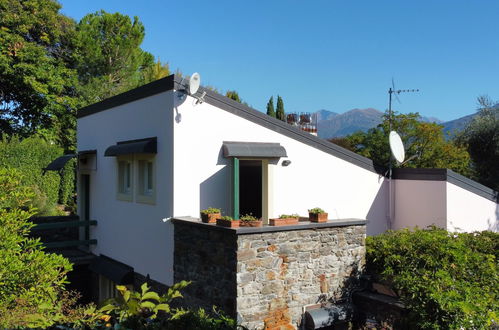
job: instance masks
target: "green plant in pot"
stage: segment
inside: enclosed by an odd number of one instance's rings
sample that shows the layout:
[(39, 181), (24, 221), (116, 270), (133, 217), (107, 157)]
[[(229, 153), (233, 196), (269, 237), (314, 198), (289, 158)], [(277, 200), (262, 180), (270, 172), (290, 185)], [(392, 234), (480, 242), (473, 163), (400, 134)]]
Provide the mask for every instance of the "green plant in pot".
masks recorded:
[(240, 226), (243, 227), (262, 227), (263, 222), (262, 221), (262, 220), (255, 217), (250, 214), (248, 214), (241, 217), (240, 218)]
[(205, 209), (200, 212), (202, 222), (207, 223), (216, 223), (216, 220), (221, 217), (221, 210), (218, 208), (208, 207), (210, 208)]
[(282, 226), (296, 224), (299, 222), (299, 215), (297, 214), (282, 214), (277, 218), (269, 219), (269, 224), (272, 226)]
[(308, 210), (309, 214), (309, 220), (312, 222), (327, 222), (328, 214), (327, 212), (326, 212), (322, 209), (318, 207), (316, 207)]
[(232, 217), (228, 216), (223, 216), (219, 218), (216, 221), (217, 226), (220, 226), (232, 228), (238, 228), (240, 224), (240, 220), (233, 219)]

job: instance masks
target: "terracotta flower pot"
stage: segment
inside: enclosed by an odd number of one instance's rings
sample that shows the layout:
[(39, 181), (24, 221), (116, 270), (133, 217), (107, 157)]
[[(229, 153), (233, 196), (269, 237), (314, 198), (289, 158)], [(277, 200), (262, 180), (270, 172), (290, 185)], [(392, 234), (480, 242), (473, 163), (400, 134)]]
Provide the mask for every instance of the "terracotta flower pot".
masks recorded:
[(328, 218), (328, 213), (321, 213), (315, 214), (317, 213), (309, 213), (309, 220), (312, 222), (317, 222), (321, 223), (323, 222), (327, 222)]
[(219, 226), (233, 228), (239, 228), (240, 224), (240, 221), (238, 220), (226, 220), (222, 219), (218, 218), (220, 219), (216, 219), (216, 225)]
[(289, 217), (291, 218), (281, 218), (269, 219), (269, 225), (274, 226), (281, 226), (297, 224), (299, 219), (294, 217)]
[(262, 227), (263, 223), (263, 221), (262, 220), (252, 221), (248, 221), (240, 220), (239, 222), (239, 226), (242, 227)]
[(219, 213), (215, 213), (209, 214), (201, 213), (201, 219), (203, 223), (216, 223), (216, 220), (221, 217), (221, 214)]

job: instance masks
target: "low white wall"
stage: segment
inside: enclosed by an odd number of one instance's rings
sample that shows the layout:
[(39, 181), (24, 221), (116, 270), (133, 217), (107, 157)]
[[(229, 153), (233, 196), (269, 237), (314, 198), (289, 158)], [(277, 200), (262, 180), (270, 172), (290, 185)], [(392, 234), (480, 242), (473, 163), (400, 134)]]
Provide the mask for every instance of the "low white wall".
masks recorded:
[(488, 230), (499, 232), (499, 205), (495, 202), (462, 188), (454, 184), (446, 182), (447, 196), (447, 229), (451, 231), (470, 232)]
[(410, 228), (417, 226), (420, 228), (424, 228), (433, 224), (442, 228), (446, 228), (446, 221), (447, 217), (446, 206), (446, 181), (403, 180), (394, 180), (394, 195), (393, 199), (394, 205), (394, 212), (393, 229)]
[[(172, 92), (165, 92), (78, 119), (78, 129), (77, 134), (78, 150), (97, 149), (97, 170), (91, 172), (91, 183), (90, 218), (98, 221), (98, 225), (91, 230), (91, 237), (98, 239), (98, 244), (91, 250), (95, 254), (103, 254), (133, 267), (135, 271), (144, 275), (150, 274), (151, 278), (165, 284), (172, 284), (173, 278), (172, 270), (173, 256), (173, 226), (162, 222), (163, 218), (171, 216), (173, 212), (172, 205), (172, 138)], [(156, 170), (156, 204), (152, 205), (116, 200), (117, 181), (117, 162), (115, 157), (104, 157), (105, 149), (121, 141), (145, 138), (156, 136), (158, 141), (158, 151), (155, 158)]]
[(179, 121), (174, 123), (174, 216), (198, 216), (200, 209), (210, 206), (223, 208), (224, 213), (230, 213), (231, 206), (230, 163), (221, 153), (222, 141), (269, 142), (279, 142), (286, 150), (291, 164), (285, 168), (281, 165), (282, 159), (276, 164), (270, 165), (272, 176), (272, 188), (270, 218), (285, 213), (297, 213), (303, 216), (308, 216), (307, 209), (319, 206), (329, 212), (330, 219), (345, 218), (359, 218), (369, 220), (367, 233), (371, 235), (383, 232), (386, 228), (386, 195), (383, 189), (383, 179), (377, 174), (279, 133), (206, 103), (196, 105), (190, 96), (183, 103), (175, 97)]

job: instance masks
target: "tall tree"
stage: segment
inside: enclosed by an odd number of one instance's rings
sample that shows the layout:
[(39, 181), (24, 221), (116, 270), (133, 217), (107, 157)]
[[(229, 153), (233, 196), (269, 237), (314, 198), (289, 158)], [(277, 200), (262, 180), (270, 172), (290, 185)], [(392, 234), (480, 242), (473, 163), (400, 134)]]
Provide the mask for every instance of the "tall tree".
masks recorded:
[(282, 121), (286, 121), (286, 117), (285, 113), (284, 106), (282, 98), (278, 95), (277, 100), (276, 114), (276, 118)]
[(232, 90), (228, 90), (230, 91), (227, 91), (225, 96), (237, 102), (242, 103), (242, 101), (237, 92), (238, 91)]
[(267, 109), (267, 115), (272, 116), (270, 117), (276, 118), (276, 113), (274, 108), (273, 97), (274, 96), (271, 96), (268, 102), (266, 107)]
[(499, 191), (499, 102), (493, 102), (488, 96), (479, 96), (478, 101), (479, 106), (478, 114), (456, 138), (457, 142), (466, 147), (471, 157), (473, 168), (475, 178), (484, 185)]
[[(407, 157), (415, 155), (418, 157), (403, 165), (406, 167), (421, 168), (448, 168), (464, 175), (470, 175), (470, 158), (468, 153), (465, 148), (457, 145), (450, 141), (446, 141), (443, 133), (442, 126), (434, 123), (422, 122), (419, 113), (411, 113), (409, 114), (396, 114), (393, 116), (392, 129), (398, 132), (401, 137), (405, 147)], [(388, 139), (389, 131), (389, 119), (387, 114), (385, 114), (382, 123), (366, 132), (361, 132), (355, 133), (347, 137), (347, 144), (351, 146), (355, 152), (372, 159), (376, 164), (383, 165), (388, 165), (390, 158), (390, 151)]]
[(168, 63), (162, 63), (160, 59), (158, 58), (156, 62), (150, 66), (146, 67), (141, 71), (142, 75), (140, 84), (146, 84), (165, 77), (171, 74)]
[(70, 128), (76, 105), (75, 90), (73, 86), (77, 85), (75, 72), (70, 68), (72, 41), (75, 24), (71, 19), (59, 13), (61, 7), (56, 1), (48, 0), (32, 0), (28, 1), (8, 0), (0, 0), (0, 135), (16, 133), (25, 136), (31, 134), (39, 129), (56, 126), (60, 131), (54, 135), (60, 138), (72, 134), (63, 130)]
[(154, 59), (150, 53), (143, 51), (140, 47), (145, 35), (145, 28), (136, 16), (132, 21), (130, 17), (119, 13), (110, 14), (104, 11), (100, 11), (93, 14), (89, 14), (82, 18), (77, 27), (78, 54), (77, 61), (77, 68), (82, 89), (81, 93), (87, 103), (94, 103), (131, 89), (139, 85), (142, 71), (152, 66)]

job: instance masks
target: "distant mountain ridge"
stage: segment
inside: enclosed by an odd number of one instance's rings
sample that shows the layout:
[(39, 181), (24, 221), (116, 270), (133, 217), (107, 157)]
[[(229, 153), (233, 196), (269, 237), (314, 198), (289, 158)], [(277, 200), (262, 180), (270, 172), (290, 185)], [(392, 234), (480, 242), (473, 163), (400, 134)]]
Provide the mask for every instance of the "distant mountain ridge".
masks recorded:
[[(324, 109), (322, 109), (316, 112), (318, 120), (318, 134), (320, 138), (329, 139), (335, 137), (343, 137), (359, 131), (366, 131), (376, 126), (382, 122), (382, 116), (385, 113), (373, 108), (367, 108), (365, 109), (353, 109), (341, 114)], [(444, 126), (444, 131), (451, 136), (456, 132), (463, 129), (473, 118), (476, 114), (471, 114), (451, 121), (443, 122), (437, 118), (433, 117), (422, 117), (422, 120), (428, 122), (434, 122)]]

